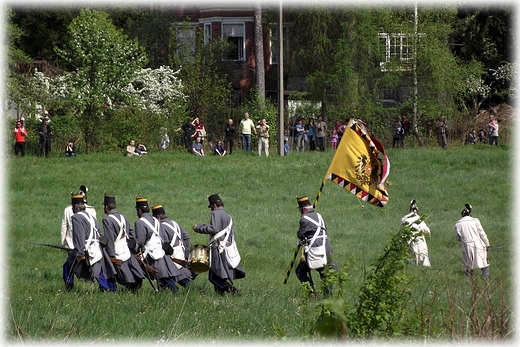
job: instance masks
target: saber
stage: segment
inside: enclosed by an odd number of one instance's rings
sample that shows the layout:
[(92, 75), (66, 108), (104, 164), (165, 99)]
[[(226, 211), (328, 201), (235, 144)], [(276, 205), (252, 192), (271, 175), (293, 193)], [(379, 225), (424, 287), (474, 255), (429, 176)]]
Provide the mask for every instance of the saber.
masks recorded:
[(68, 252), (72, 250), (68, 248), (56, 245), (50, 244), (39, 243), (26, 241), (26, 243), (42, 246), (64, 250)]

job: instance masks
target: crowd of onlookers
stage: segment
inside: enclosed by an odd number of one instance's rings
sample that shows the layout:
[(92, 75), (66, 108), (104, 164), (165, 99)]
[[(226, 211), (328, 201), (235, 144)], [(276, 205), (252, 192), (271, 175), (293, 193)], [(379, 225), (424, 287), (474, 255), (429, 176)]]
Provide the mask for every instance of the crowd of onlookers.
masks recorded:
[[(270, 126), (265, 118), (254, 122), (246, 112), (237, 127), (232, 118), (228, 119), (224, 127), (224, 137), (213, 142), (207, 141), (208, 137), (206, 128), (198, 117), (193, 120), (189, 119), (174, 132), (182, 132), (182, 143), (188, 152), (197, 156), (206, 156), (205, 148), (215, 155), (221, 156), (232, 155), (237, 139), (241, 145), (242, 152), (250, 153), (252, 149), (253, 133), (256, 137), (258, 156), (269, 156)], [(330, 128), (321, 115), (316, 118), (312, 117), (290, 117), (284, 131), (284, 155), (288, 156), (291, 151), (302, 152), (324, 152), (328, 147), (335, 151), (346, 129), (346, 124), (338, 120)], [(489, 142), (490, 145), (498, 145), (498, 132), (499, 126), (495, 114), (491, 114), (487, 130), (481, 129), (477, 132), (474, 128), (466, 135), (465, 144), (470, 145)], [(52, 133), (48, 113), (44, 112), (43, 116), (39, 118), (40, 124), (38, 129), (39, 141), (39, 155), (46, 158), (50, 154)], [(404, 141), (406, 136), (410, 135), (411, 125), (406, 115), (396, 118), (390, 127), (392, 132), (392, 148), (404, 148)], [(27, 133), (24, 117), (16, 121), (16, 126), (13, 130), (15, 141), (14, 152), (16, 156), (24, 156)], [(441, 114), (434, 126), (439, 146), (445, 149), (449, 132), (445, 118)], [(139, 156), (146, 155), (148, 151), (145, 145), (131, 140), (126, 148), (125, 156)], [(165, 151), (170, 145), (170, 139), (167, 132), (167, 128), (162, 127), (161, 132), (160, 148)], [(73, 140), (69, 140), (64, 151), (66, 157), (76, 157), (76, 147)]]

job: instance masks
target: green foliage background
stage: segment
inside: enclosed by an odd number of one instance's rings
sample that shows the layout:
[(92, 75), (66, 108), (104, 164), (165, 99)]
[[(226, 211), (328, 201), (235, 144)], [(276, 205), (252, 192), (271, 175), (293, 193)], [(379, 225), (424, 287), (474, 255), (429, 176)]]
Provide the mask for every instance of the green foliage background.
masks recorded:
[[(178, 151), (152, 151), (147, 156), (127, 158), (115, 153), (81, 155), (75, 158), (54, 157), (43, 159), (31, 155), (6, 160), (7, 198), (5, 245), (6, 280), (4, 320), (6, 340), (12, 342), (133, 342), (172, 343), (196, 341), (200, 343), (226, 342), (321, 341), (327, 335), (318, 333), (325, 307), (307, 296), (293, 273), (285, 286), (283, 281), (295, 247), (299, 216), (295, 196), (306, 195), (314, 199), (333, 155), (332, 151), (321, 153), (291, 153), (289, 157), (245, 155), (239, 151), (230, 156), (200, 158)], [(477, 340), (479, 335), (505, 342), (510, 341), (514, 331), (513, 225), (511, 148), (478, 145), (469, 147), (388, 149), (391, 166), (388, 189), (390, 200), (384, 209), (369, 206), (335, 184), (327, 182), (316, 207), (326, 221), (336, 259), (344, 268), (341, 281), (335, 284), (335, 298), (341, 301), (331, 307), (349, 317), (350, 309), (357, 306), (360, 290), (372, 267), (399, 228), (400, 218), (408, 212), (410, 200), (416, 198), (421, 214), (429, 215), (427, 222), (433, 234), (428, 241), (432, 268), (405, 266), (406, 289), (411, 294), (402, 310), (393, 310), (396, 322), (392, 335), (379, 330), (373, 336), (391, 341), (466, 342)], [(67, 255), (59, 250), (31, 245), (25, 241), (58, 244), (62, 211), (70, 202), (70, 193), (82, 184), (89, 186), (88, 200), (97, 210), (99, 219), (103, 218), (102, 205), (104, 191), (117, 197), (118, 209), (135, 222), (135, 195), (147, 197), (151, 204), (162, 204), (170, 217), (180, 223), (192, 237), (192, 244), (208, 242), (207, 238), (191, 231), (192, 224), (209, 221), (208, 194), (219, 193), (235, 222), (238, 244), (247, 278), (236, 282), (242, 297), (216, 296), (204, 273), (199, 276), (190, 290), (181, 289), (176, 297), (167, 292), (154, 293), (147, 282), (136, 295), (121, 290), (113, 294), (99, 293), (96, 284), (78, 281), (74, 292), (64, 293), (60, 269)], [(454, 238), (454, 226), (465, 203), (471, 203), (495, 250), (490, 250), (491, 276), (489, 284), (478, 280), (473, 284), (462, 273), (460, 247)], [(491, 312), (493, 326), (484, 325)], [(314, 272), (316, 284), (322, 283)], [(482, 305), (483, 295), (489, 299)]]

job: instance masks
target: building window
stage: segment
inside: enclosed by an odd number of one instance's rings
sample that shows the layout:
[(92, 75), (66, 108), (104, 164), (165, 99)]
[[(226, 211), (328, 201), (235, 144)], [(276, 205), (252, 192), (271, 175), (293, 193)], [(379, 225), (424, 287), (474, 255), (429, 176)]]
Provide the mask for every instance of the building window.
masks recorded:
[(413, 41), (414, 35), (401, 33), (396, 34), (380, 33), (378, 35), (380, 46), (380, 51), (384, 53), (380, 63), (381, 69), (383, 72), (388, 71), (408, 71), (412, 69), (413, 57)]
[[(279, 63), (279, 56), (280, 58), (279, 49), (279, 34), (278, 27), (275, 23), (269, 31), (269, 35), (270, 63), (271, 65), (275, 65)], [(284, 43), (284, 52), (283, 50), (284, 58), (284, 62), (287, 62), (288, 52), (289, 47), (288, 42), (288, 28), (284, 27), (283, 37)]]
[(396, 102), (396, 90), (394, 89), (379, 89), (379, 100), (385, 104), (395, 104)]
[(205, 23), (204, 26), (204, 44), (206, 45), (210, 43), (211, 43), (212, 37), (212, 23)]
[(177, 33), (176, 37), (177, 39), (176, 43), (177, 45), (176, 50), (178, 57), (182, 60), (186, 60), (190, 61), (194, 59), (195, 55), (195, 37), (196, 31), (195, 33), (196, 28), (193, 26), (189, 26), (184, 25), (180, 26), (177, 26)]
[(233, 61), (245, 61), (245, 23), (233, 24), (226, 24), (222, 23), (222, 37), (227, 40), (230, 45), (229, 49), (227, 53), (224, 58), (224, 60)]

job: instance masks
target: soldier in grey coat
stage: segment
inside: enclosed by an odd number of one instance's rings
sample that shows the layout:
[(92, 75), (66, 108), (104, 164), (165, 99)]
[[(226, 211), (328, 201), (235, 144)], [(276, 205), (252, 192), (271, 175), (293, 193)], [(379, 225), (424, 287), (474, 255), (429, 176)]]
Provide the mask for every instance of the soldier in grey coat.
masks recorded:
[(74, 214), (71, 218), (72, 222), (72, 231), (74, 248), (69, 252), (67, 261), (69, 264), (70, 271), (66, 275), (64, 271), (65, 290), (71, 290), (74, 285), (73, 278), (74, 274), (80, 278), (91, 280), (95, 278), (98, 282), (100, 290), (105, 291), (116, 291), (116, 286), (115, 279), (116, 271), (100, 241), (101, 237), (98, 221), (90, 214), (85, 211), (85, 204), (83, 195), (77, 194), (72, 196), (72, 207)]
[[(305, 259), (302, 258), (295, 271), (296, 274), (301, 283), (309, 282), (314, 291), (314, 285), (310, 271), (314, 269), (319, 273), (321, 279), (325, 274), (325, 268), (331, 268), (336, 271), (338, 270), (335, 260), (331, 260), (332, 248), (328, 238), (326, 225), (321, 215), (316, 211), (309, 201), (307, 196), (302, 197), (297, 197), (298, 206), (301, 216), (299, 223), (299, 227), (297, 234), (300, 244), (304, 246), (304, 251)], [(329, 287), (326, 293), (331, 294), (332, 288)]]
[[(198, 233), (210, 235), (210, 259), (209, 280), (214, 286), (215, 293), (221, 294), (228, 293), (236, 295), (240, 294), (238, 290), (231, 281), (243, 278), (247, 275), (238, 263), (240, 259), (238, 252), (236, 248), (234, 227), (230, 216), (224, 208), (224, 204), (217, 193), (208, 197), (209, 204), (208, 208), (212, 210), (210, 222), (208, 225), (201, 223), (194, 225), (193, 230)], [(229, 250), (234, 248), (234, 252), (229, 254)]]
[(166, 253), (182, 274), (174, 278), (177, 283), (182, 286), (185, 287), (191, 284), (193, 279), (196, 275), (191, 272), (187, 265), (190, 247), (190, 237), (183, 227), (176, 222), (169, 219), (162, 205), (157, 205), (152, 208), (152, 215), (158, 219), (161, 224), (163, 233), (162, 237), (162, 241), (167, 244), (169, 249)]
[(116, 206), (116, 200), (114, 196), (104, 194), (104, 210), (106, 215), (102, 220), (104, 235), (109, 239), (105, 248), (108, 255), (117, 270), (116, 281), (124, 286), (131, 291), (135, 291), (141, 287), (144, 274), (136, 258), (130, 249), (128, 244), (131, 239), (135, 242), (135, 236), (133, 228), (128, 219), (117, 211)]
[(155, 278), (158, 283), (159, 289), (169, 288), (173, 293), (177, 293), (178, 291), (174, 278), (182, 274), (177, 268), (174, 263), (167, 258), (162, 246), (162, 240), (160, 236), (163, 232), (161, 230), (162, 227), (157, 219), (149, 214), (150, 207), (146, 198), (136, 198), (136, 208), (138, 219), (135, 223), (135, 231), (138, 248), (142, 254), (142, 261), (157, 271)]

